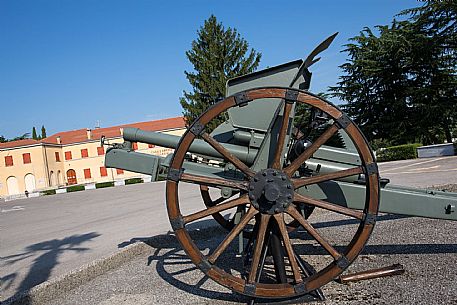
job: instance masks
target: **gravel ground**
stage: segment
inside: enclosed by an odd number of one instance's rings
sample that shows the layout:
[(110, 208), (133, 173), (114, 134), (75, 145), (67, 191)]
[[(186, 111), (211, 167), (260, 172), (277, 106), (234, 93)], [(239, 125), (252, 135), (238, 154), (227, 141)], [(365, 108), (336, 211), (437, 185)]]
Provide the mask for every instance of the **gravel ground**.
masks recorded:
[[(319, 303), (323, 305), (342, 304), (457, 304), (457, 245), (454, 240), (457, 235), (456, 222), (387, 215), (380, 215), (371, 238), (363, 253), (349, 269), (350, 272), (382, 267), (398, 263), (402, 264), (407, 272), (399, 276), (371, 280), (343, 285), (332, 282), (322, 288), (327, 300)], [(173, 235), (173, 233), (152, 237), (150, 255), (138, 257), (119, 268), (111, 271), (83, 285), (48, 305), (83, 304), (171, 304), (245, 304), (247, 299), (238, 295), (208, 279), (190, 262)], [(351, 220), (323, 211), (316, 211), (311, 217), (311, 221), (323, 235), (331, 239), (336, 245), (345, 246), (355, 230), (355, 226)], [(318, 268), (329, 260), (320, 247), (302, 232), (292, 234), (295, 244), (295, 250), (312, 265)], [(213, 249), (225, 235), (220, 227), (216, 226), (191, 233), (200, 249)], [(218, 260), (218, 266), (226, 267), (237, 262), (232, 256), (236, 250), (234, 245)]]
[(457, 194), (457, 184), (445, 184), (441, 185), (433, 185), (431, 188), (438, 190), (453, 192), (456, 192)]

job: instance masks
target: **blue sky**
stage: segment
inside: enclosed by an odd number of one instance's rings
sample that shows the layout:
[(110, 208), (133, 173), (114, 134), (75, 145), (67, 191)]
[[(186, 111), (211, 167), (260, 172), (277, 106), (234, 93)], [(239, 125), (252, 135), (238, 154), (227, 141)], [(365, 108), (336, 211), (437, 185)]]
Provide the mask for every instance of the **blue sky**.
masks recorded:
[(419, 6), (420, 2), (413, 0), (286, 1), (180, 1), (60, 0), (0, 0), (0, 135), (11, 138), (45, 125), (49, 135), (60, 131), (94, 127), (99, 120), (101, 127), (182, 115), (179, 100), (184, 90), (191, 90), (183, 72), (193, 70), (185, 55), (204, 20), (213, 14), (227, 27), (235, 27), (251, 46), (262, 53), (260, 69), (304, 57), (321, 41), (334, 32), (340, 33), (319, 62), (311, 68), (313, 75), (310, 91), (319, 92), (336, 83), (341, 72), (338, 66), (346, 61), (346, 55), (340, 52), (349, 38), (358, 34), (363, 27), (389, 23), (395, 15), (403, 9)]

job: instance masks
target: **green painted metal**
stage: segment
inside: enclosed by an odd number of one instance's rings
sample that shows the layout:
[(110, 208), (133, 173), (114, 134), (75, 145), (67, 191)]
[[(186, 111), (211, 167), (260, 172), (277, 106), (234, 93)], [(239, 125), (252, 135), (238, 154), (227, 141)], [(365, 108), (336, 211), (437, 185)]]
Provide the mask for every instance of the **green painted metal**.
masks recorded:
[[(277, 145), (277, 135), (282, 118), (281, 100), (257, 100), (242, 107), (234, 107), (229, 110), (229, 119), (214, 130), (211, 135), (233, 154), (246, 164), (256, 171), (267, 168), (271, 161)], [(380, 212), (442, 219), (457, 220), (457, 212), (453, 212), (457, 204), (457, 194), (387, 185), (381, 192)], [(152, 175), (153, 179), (157, 179), (159, 169), (167, 169), (169, 159), (133, 151), (130, 142), (141, 142), (171, 148), (177, 148), (180, 137), (161, 133), (145, 131), (134, 128), (125, 128), (123, 135), (125, 141), (124, 145), (116, 145), (108, 149), (105, 158), (105, 166)], [(299, 70), (304, 61), (299, 60), (227, 81), (227, 94), (231, 95), (241, 91), (261, 86), (290, 86), (299, 87), (305, 82), (304, 71)], [(306, 195), (325, 200), (355, 209), (362, 209), (365, 201), (365, 186), (359, 184), (359, 175), (301, 188), (300, 192)], [(346, 145), (345, 149), (323, 146), (306, 162), (306, 167), (316, 175), (338, 171), (362, 165), (352, 142), (344, 131), (339, 131)], [(242, 179), (243, 175), (229, 166), (223, 164), (219, 167), (205, 164), (185, 161), (183, 165), (184, 171), (210, 178)], [(195, 139), (189, 150), (191, 153), (222, 162), (222, 156), (203, 140)], [(289, 129), (286, 140), (288, 144), (291, 131)], [(294, 114), (293, 108), (289, 120), (293, 120)], [(283, 156), (287, 151), (287, 145), (283, 149)]]
[[(137, 128), (125, 128), (123, 134), (124, 140), (132, 142), (139, 142), (157, 145), (162, 147), (175, 148), (178, 146), (180, 138), (181, 137), (157, 132), (144, 131)], [(257, 154), (257, 149), (250, 149), (244, 146), (223, 143), (223, 146), (230, 151), (242, 161), (248, 164), (252, 164)], [(212, 148), (209, 144), (202, 140), (197, 139), (191, 144), (190, 150), (194, 153), (215, 158), (223, 158), (214, 148)]]
[(124, 148), (113, 148), (115, 147), (107, 149), (105, 156), (105, 167), (110, 168), (117, 168), (139, 173), (150, 175), (152, 176), (152, 181), (157, 180), (158, 173), (163, 159), (161, 157), (148, 154), (138, 153), (132, 150)]
[[(242, 91), (258, 87), (270, 86), (289, 87), (291, 82), (299, 71), (299, 67), (303, 63), (302, 59), (284, 64), (229, 80), (227, 83), (226, 95), (229, 96)], [(270, 124), (274, 117), (275, 110), (282, 101), (279, 99), (260, 99), (244, 107), (234, 107), (228, 110), (229, 116), (229, 121), (233, 127), (242, 129), (266, 132)], [(303, 75), (300, 79), (304, 81)]]
[[(446, 213), (448, 205), (457, 207), (457, 193), (434, 191), (391, 185), (387, 185), (385, 188), (381, 189), (380, 198), (379, 212), (411, 216), (441, 219), (446, 220), (457, 220), (457, 212)], [(315, 198), (325, 200), (354, 209), (363, 209), (365, 200), (365, 186), (358, 184), (339, 181), (332, 181), (323, 183), (302, 188), (298, 190), (301, 194)]]
[[(457, 212), (447, 213), (449, 206), (457, 208), (457, 193), (435, 191), (387, 185), (381, 192), (380, 212), (452, 220), (457, 220)], [(334, 181), (306, 187), (299, 190), (302, 194), (325, 200), (355, 209), (363, 209), (365, 197), (365, 186), (356, 183), (358, 176), (345, 177), (342, 181)], [(155, 181), (160, 166), (167, 166), (162, 157), (139, 153), (123, 148), (111, 148), (106, 151), (105, 163), (106, 167), (120, 168), (131, 171), (151, 175)], [(234, 170), (228, 170), (223, 167), (217, 167), (199, 163), (186, 162), (182, 165), (186, 172), (208, 177), (234, 179), (242, 179), (242, 174)], [(313, 158), (306, 163), (311, 170), (316, 170), (318, 163), (320, 166), (320, 174), (351, 168), (347, 164), (336, 162), (329, 162)]]
[[(448, 210), (449, 206), (457, 207), (457, 193), (412, 188), (388, 185), (381, 190), (381, 200), (379, 212), (431, 218), (457, 220), (457, 213)], [(331, 181), (298, 189), (301, 194), (325, 200), (354, 209), (363, 209), (365, 197), (365, 186), (354, 183), (359, 177), (354, 176), (345, 178), (341, 181)], [(123, 148), (111, 148), (106, 151), (105, 162), (106, 167), (120, 168), (135, 172), (151, 175), (155, 181), (160, 166), (167, 166), (162, 157), (139, 153)], [(206, 165), (201, 163), (186, 162), (182, 165), (186, 172), (206, 177), (223, 178), (234, 180), (242, 180), (242, 174), (237, 171), (224, 168)], [(314, 164), (312, 158), (309, 163), (310, 168), (317, 164), (321, 164), (320, 174), (348, 168), (345, 164), (337, 163), (324, 163), (320, 160)]]

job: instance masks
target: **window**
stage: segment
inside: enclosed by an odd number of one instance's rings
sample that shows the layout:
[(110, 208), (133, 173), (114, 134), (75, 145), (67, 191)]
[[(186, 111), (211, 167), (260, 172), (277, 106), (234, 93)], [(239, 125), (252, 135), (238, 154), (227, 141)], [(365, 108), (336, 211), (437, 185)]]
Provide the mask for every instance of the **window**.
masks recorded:
[(107, 171), (106, 167), (100, 167), (100, 173), (101, 177), (106, 177), (107, 175)]
[(117, 174), (120, 175), (124, 173), (125, 172), (121, 169), (116, 169)]
[(84, 169), (84, 175), (85, 179), (90, 179), (91, 177), (91, 173), (90, 169)]
[(11, 156), (5, 156), (5, 166), (13, 166), (13, 157)]
[(148, 148), (153, 148), (156, 146), (153, 144), (148, 144)]
[(132, 145), (133, 150), (138, 150), (138, 143), (137, 142), (133, 142)]
[(88, 150), (86, 149), (81, 149), (81, 158), (87, 158), (88, 156)]
[(23, 162), (24, 164), (28, 164), (31, 163), (31, 158), (30, 153), (25, 153), (21, 156), (23, 156)]
[(56, 162), (60, 162), (60, 156), (59, 152), (55, 152), (55, 158)]
[(97, 151), (98, 155), (104, 155), (105, 154), (104, 147), (97, 147)]
[(65, 154), (65, 160), (71, 160), (72, 159), (72, 155), (71, 151), (66, 151)]

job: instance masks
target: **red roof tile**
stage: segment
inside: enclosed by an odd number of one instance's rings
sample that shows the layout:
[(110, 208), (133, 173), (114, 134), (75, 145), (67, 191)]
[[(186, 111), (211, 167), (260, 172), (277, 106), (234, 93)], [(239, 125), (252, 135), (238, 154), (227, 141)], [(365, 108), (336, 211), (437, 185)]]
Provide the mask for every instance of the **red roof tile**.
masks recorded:
[[(103, 134), (106, 138), (121, 137), (120, 128), (130, 127), (150, 131), (158, 131), (171, 129), (184, 128), (185, 126), (185, 122), (183, 117), (175, 117), (166, 119), (151, 121), (135, 123), (103, 128), (98, 128), (91, 130), (91, 140), (99, 140)], [(79, 129), (77, 130), (60, 132), (53, 135), (42, 140), (43, 143), (58, 144), (57, 137), (60, 137), (60, 144), (68, 144), (88, 141), (87, 134), (87, 129)]]
[(40, 142), (36, 140), (32, 139), (24, 139), (22, 140), (12, 141), (10, 142), (0, 143), (0, 149), (12, 148), (17, 147), (31, 145), (35, 144), (39, 144)]

